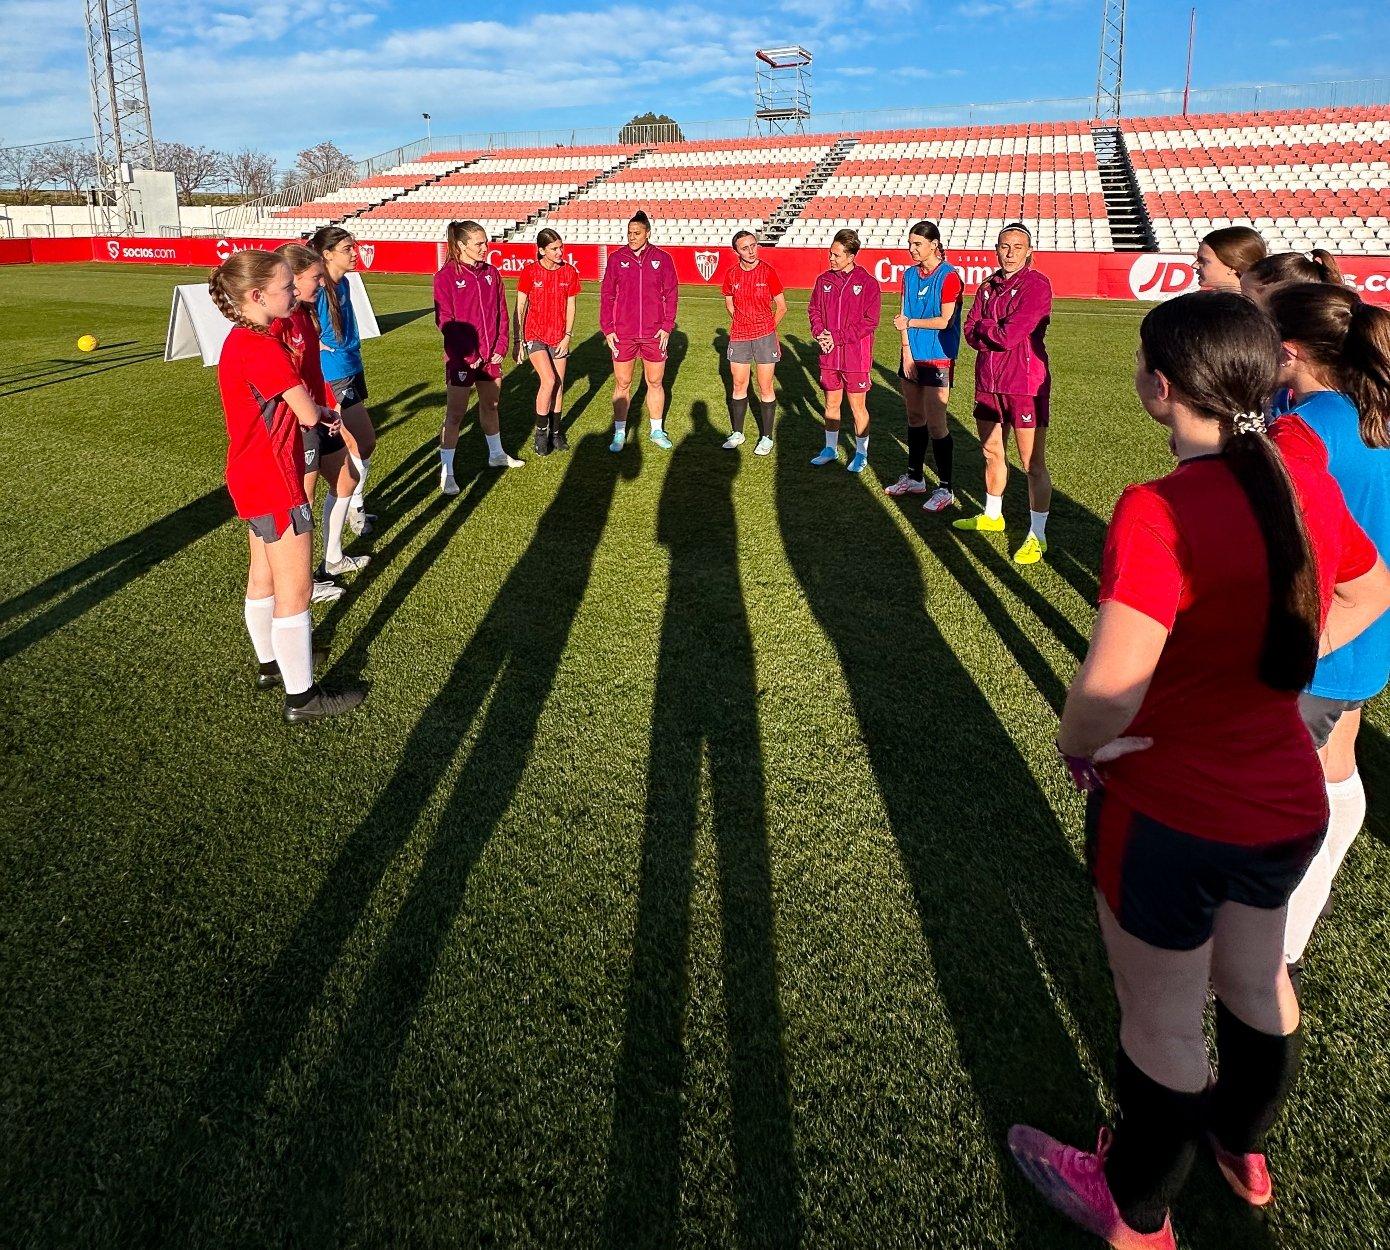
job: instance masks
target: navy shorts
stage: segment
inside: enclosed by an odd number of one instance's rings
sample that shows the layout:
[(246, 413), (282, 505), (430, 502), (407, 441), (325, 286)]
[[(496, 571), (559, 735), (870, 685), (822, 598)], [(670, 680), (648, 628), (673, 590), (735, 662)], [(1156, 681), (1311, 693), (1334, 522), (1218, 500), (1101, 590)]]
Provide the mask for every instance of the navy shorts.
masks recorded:
[(921, 387), (942, 388), (949, 388), (953, 385), (954, 361), (944, 365), (919, 361), (914, 361), (915, 377), (910, 379), (906, 376), (900, 359), (898, 367), (898, 375), (900, 379), (911, 382)]
[(1154, 947), (1171, 950), (1194, 950), (1211, 938), (1217, 909), (1227, 901), (1268, 910), (1285, 905), (1323, 842), (1325, 827), (1295, 838), (1262, 845), (1231, 844), (1180, 832), (1136, 811), (1102, 790), (1089, 796), (1086, 820), (1086, 856), (1092, 878), (1123, 930)]
[(282, 512), (263, 514), (246, 520), (251, 533), (266, 543), (275, 543), (287, 532), (292, 530), (295, 535), (311, 532), (313, 528), (313, 518), (311, 506), (306, 503)]
[(335, 379), (330, 382), (340, 409), (346, 409), (354, 405), (365, 403), (368, 398), (368, 391), (364, 374), (359, 372), (345, 379)]

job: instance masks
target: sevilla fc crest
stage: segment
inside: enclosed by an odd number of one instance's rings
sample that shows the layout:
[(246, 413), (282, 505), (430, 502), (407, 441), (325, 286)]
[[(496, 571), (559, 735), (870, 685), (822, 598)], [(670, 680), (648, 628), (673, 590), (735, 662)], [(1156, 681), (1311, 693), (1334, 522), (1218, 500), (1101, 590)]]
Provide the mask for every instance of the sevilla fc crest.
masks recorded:
[(718, 252), (712, 251), (697, 251), (694, 258), (697, 269), (703, 279), (707, 282), (711, 280), (718, 268), (719, 258)]
[(853, 285), (852, 290), (853, 294), (857, 296), (861, 293), (863, 288), (862, 285)]
[(373, 262), (375, 249), (374, 244), (368, 243), (359, 243), (357, 246), (357, 255), (361, 262), (365, 268), (370, 268)]

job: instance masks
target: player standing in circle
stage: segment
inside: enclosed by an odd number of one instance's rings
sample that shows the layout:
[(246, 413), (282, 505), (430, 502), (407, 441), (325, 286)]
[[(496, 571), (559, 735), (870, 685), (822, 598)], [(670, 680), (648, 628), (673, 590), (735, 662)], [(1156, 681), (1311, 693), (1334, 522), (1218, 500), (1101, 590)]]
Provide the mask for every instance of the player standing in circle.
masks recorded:
[(670, 336), (675, 327), (678, 299), (678, 287), (674, 262), (669, 254), (650, 243), (650, 222), (645, 212), (638, 210), (627, 224), (628, 244), (609, 256), (600, 292), (600, 327), (614, 359), (614, 437), (609, 451), (620, 452), (625, 445), (634, 361), (642, 357), (651, 443), (667, 451), (672, 445), (663, 425), (665, 402), (664, 377)]
[(1196, 252), (1194, 263), (1199, 289), (1240, 292), (1242, 275), (1267, 256), (1267, 248), (1261, 236), (1253, 228), (1244, 226), (1230, 226), (1209, 232), (1201, 241)]
[(753, 451), (762, 457), (773, 451), (775, 414), (774, 370), (781, 355), (777, 329), (787, 310), (783, 284), (772, 266), (759, 258), (757, 237), (749, 230), (739, 230), (731, 243), (738, 259), (723, 278), (722, 290), (731, 320), (727, 353), (732, 381), (729, 403), (731, 434), (722, 447), (733, 450), (745, 442), (743, 428), (749, 402), (750, 376), (755, 369), (759, 403), (759, 439)]
[[(1135, 386), (1144, 409), (1165, 429), (1178, 464), (1166, 477), (1125, 489), (1108, 529), (1101, 569), (1099, 611), (1088, 654), (1067, 695), (1056, 744), (1078, 788), (1088, 792), (1087, 859), (1121, 1013), (1115, 1085), (1118, 1124), (1102, 1131), (1095, 1153), (1073, 1148), (1032, 1127), (1014, 1125), (1008, 1143), (1023, 1172), (1059, 1210), (1115, 1247), (1175, 1248), (1169, 1213), (1204, 1136), (1232, 1190), (1255, 1207), (1273, 1199), (1263, 1141), (1293, 1086), (1298, 1067), (1300, 1014), (1283, 959), (1288, 898), (1324, 839), (1328, 814), (1321, 770), (1297, 705), (1321, 649), (1354, 639), (1390, 602), (1390, 576), (1326, 470), (1310, 459), (1284, 455), (1263, 419), (1279, 370), (1280, 342), (1267, 317), (1240, 295), (1225, 292), (1182, 295), (1149, 311), (1141, 326)], [(1215, 989), (1217, 1073), (1214, 1083), (1203, 1023), (1210, 987)]]
[(1287, 252), (1268, 255), (1243, 272), (1239, 280), (1240, 292), (1263, 308), (1267, 307), (1268, 297), (1279, 287), (1292, 284), (1325, 283), (1341, 288), (1346, 284), (1336, 257), (1324, 249), (1314, 249), (1311, 253)]
[(446, 496), (460, 493), (453, 470), (460, 426), (473, 389), (478, 390), (479, 424), (486, 439), (489, 468), (521, 468), (524, 462), (509, 455), (502, 446), (499, 413), (502, 366), (509, 349), (508, 314), (501, 272), (487, 261), (488, 236), (481, 224), (470, 220), (449, 223), (446, 240), (448, 258), (434, 278), (434, 307), (436, 323), (443, 336), (446, 386), (446, 413), (440, 436), (441, 490)]
[(566, 366), (571, 346), (577, 296), (582, 288), (576, 268), (564, 260), (564, 245), (560, 235), (549, 227), (537, 232), (537, 260), (527, 264), (518, 281), (516, 309), (517, 363), (528, 357), (539, 378), (535, 406), (534, 450), (538, 456), (569, 449), (563, 430), (563, 394)]
[(328, 482), (323, 509), (324, 560), (314, 579), (313, 602), (341, 598), (342, 588), (333, 578), (362, 570), (369, 562), (368, 555), (344, 556), (341, 541), (357, 478), (340, 429), (341, 415), (336, 409), (336, 399), (322, 376), (319, 335), (313, 314), (318, 294), (324, 280), (323, 261), (317, 252), (301, 243), (285, 243), (275, 250), (289, 263), (294, 276), (295, 304), (288, 318), (275, 320), (269, 330), (287, 347), (301, 380), (316, 404), (328, 412), (316, 426), (301, 429), (305, 452), (304, 494), (312, 509), (319, 474)]
[(284, 687), (284, 718), (292, 722), (342, 714), (357, 706), (364, 696), (360, 688), (329, 695), (314, 683), (311, 615), (312, 511), (304, 493), (302, 426), (313, 427), (326, 415), (304, 386), (284, 345), (268, 331), (273, 320), (290, 316), (294, 301), (294, 279), (288, 262), (273, 253), (253, 249), (236, 253), (210, 274), (209, 291), (215, 305), (234, 325), (222, 348), (217, 377), (229, 440), (225, 481), (238, 515), (248, 523), (250, 560), (243, 616), (259, 663), (256, 684), (261, 689)]
[(861, 243), (856, 232), (846, 227), (835, 234), (829, 251), (829, 269), (816, 279), (808, 308), (811, 333), (820, 350), (820, 381), (825, 394), (825, 446), (810, 462), (816, 466), (836, 461), (843, 398), (847, 393), (855, 432), (855, 452), (847, 466), (848, 472), (861, 473), (867, 463), (869, 420), (866, 397), (870, 387), (874, 338), (881, 314), (881, 289), (873, 277), (856, 262)]
[[(1344, 286), (1323, 283), (1277, 287), (1269, 296), (1269, 309), (1284, 345), (1280, 381), (1288, 388), (1282, 405), (1288, 413), (1275, 419), (1273, 432), (1292, 425), (1340, 486), (1350, 513), (1382, 554), (1390, 551), (1390, 310), (1369, 305)], [(1322, 762), (1330, 811), (1328, 838), (1290, 902), (1286, 958), (1296, 972), (1315, 925), (1329, 900), (1333, 879), (1365, 819), (1367, 804), (1355, 752), (1363, 705), (1390, 683), (1390, 617), (1388, 613), (1349, 644), (1321, 658), (1299, 705)]]
[(342, 415), (342, 431), (357, 478), (348, 514), (348, 525), (359, 536), (370, 534), (375, 517), (365, 512), (364, 492), (371, 460), (376, 444), (376, 433), (365, 403), (368, 397), (361, 352), (361, 342), (346, 275), (356, 268), (356, 241), (351, 233), (339, 226), (326, 226), (315, 232), (308, 244), (324, 258), (325, 281), (316, 299), (316, 316), (321, 342), (322, 373), (336, 395)]
[(927, 512), (939, 513), (956, 502), (952, 489), (953, 441), (948, 422), (948, 404), (961, 333), (960, 307), (963, 285), (960, 276), (946, 260), (938, 227), (930, 221), (920, 221), (910, 229), (908, 244), (913, 263), (902, 275), (902, 312), (893, 320), (903, 339), (899, 375), (907, 415), (908, 471), (885, 489), (890, 497), (926, 493), (924, 470), (926, 447), (930, 440), (939, 484), (922, 506)]
[(1006, 450), (1008, 431), (1013, 431), (1021, 465), (1028, 477), (1030, 532), (1013, 559), (1022, 566), (1038, 562), (1047, 549), (1046, 530), (1052, 488), (1044, 454), (1050, 415), (1051, 378), (1045, 341), (1052, 305), (1052, 288), (1048, 279), (1032, 267), (1031, 233), (1019, 222), (1004, 226), (998, 237), (996, 252), (1001, 267), (980, 286), (963, 329), (966, 341), (976, 350), (974, 415), (985, 461), (986, 504), (983, 513), (952, 522), (955, 529), (1001, 532), (1005, 529), (1002, 508), (1008, 473)]

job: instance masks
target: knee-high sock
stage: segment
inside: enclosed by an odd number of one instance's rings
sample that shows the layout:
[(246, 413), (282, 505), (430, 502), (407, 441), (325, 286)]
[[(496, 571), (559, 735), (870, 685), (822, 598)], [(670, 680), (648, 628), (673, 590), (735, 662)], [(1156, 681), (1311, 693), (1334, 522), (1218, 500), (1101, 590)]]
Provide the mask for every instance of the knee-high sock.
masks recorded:
[(766, 400), (759, 399), (759, 422), (760, 436), (768, 438), (773, 438), (775, 423), (775, 410), (776, 406), (775, 399)]
[(247, 629), (259, 662), (266, 665), (275, 659), (272, 643), (272, 624), (275, 599), (273, 595), (256, 599), (246, 598), (244, 602), (244, 617)]
[(1138, 1232), (1154, 1232), (1162, 1227), (1167, 1212), (1189, 1173), (1202, 1123), (1204, 1095), (1176, 1090), (1158, 1083), (1142, 1072), (1121, 1048), (1117, 1057), (1116, 1092), (1120, 1115), (1104, 1170), (1113, 1195), (1126, 1222)]
[(922, 481), (924, 474), (924, 465), (927, 446), (930, 440), (929, 432), (926, 426), (908, 426), (907, 432), (908, 476), (914, 481)]
[(364, 509), (364, 493), (371, 461), (370, 457), (364, 459), (350, 453), (351, 460), (357, 471), (358, 479), (352, 498), (352, 508)]
[(1365, 821), (1366, 801), (1364, 786), (1357, 769), (1345, 780), (1327, 784), (1330, 814), (1327, 838), (1289, 901), (1285, 946), (1286, 962), (1295, 963), (1301, 959), (1317, 922), (1329, 902), (1333, 880), (1348, 850)]
[(1208, 1125), (1225, 1149), (1245, 1154), (1262, 1150), (1264, 1138), (1292, 1089), (1301, 1052), (1301, 1029), (1284, 1036), (1267, 1034), (1253, 1028), (1237, 1018), (1218, 997), (1215, 1012), (1218, 1067), (1218, 1080), (1210, 1092)]
[(330, 490), (325, 493), (323, 505), (324, 554), (325, 562), (335, 562), (343, 558), (342, 543), (343, 533), (349, 509), (354, 499), (350, 496), (340, 497)]
[(272, 640), (275, 658), (279, 666), (286, 694), (290, 696), (301, 694), (310, 689), (313, 683), (312, 658), (312, 619), (308, 610), (291, 617), (275, 618), (272, 627)]
[(938, 478), (941, 485), (950, 488), (953, 481), (953, 436), (948, 432), (944, 437), (931, 439), (933, 456), (937, 471)]
[(749, 406), (749, 399), (746, 395), (741, 397), (730, 397), (729, 404), (729, 412), (732, 431), (736, 433), (743, 432), (746, 414)]

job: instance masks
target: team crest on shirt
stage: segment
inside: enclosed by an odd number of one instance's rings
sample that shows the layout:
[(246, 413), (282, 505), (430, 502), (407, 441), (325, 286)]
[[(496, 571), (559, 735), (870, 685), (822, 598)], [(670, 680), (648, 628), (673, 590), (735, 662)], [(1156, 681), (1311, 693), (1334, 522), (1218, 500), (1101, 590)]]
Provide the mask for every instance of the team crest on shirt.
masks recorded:
[(483, 275), (485, 280), (490, 286), (492, 279), (492, 275), (489, 273)]
[(718, 267), (719, 259), (718, 251), (700, 251), (695, 253), (694, 259), (698, 271), (706, 282), (710, 281)]
[(374, 259), (375, 249), (374, 244), (368, 243), (359, 243), (357, 246), (357, 256), (365, 268), (371, 268)]
[(852, 286), (852, 290), (853, 294), (857, 296), (861, 293), (863, 289), (862, 284), (857, 284)]
[(659, 268), (660, 264), (659, 260), (653, 259), (650, 263), (652, 268), (655, 270)]

